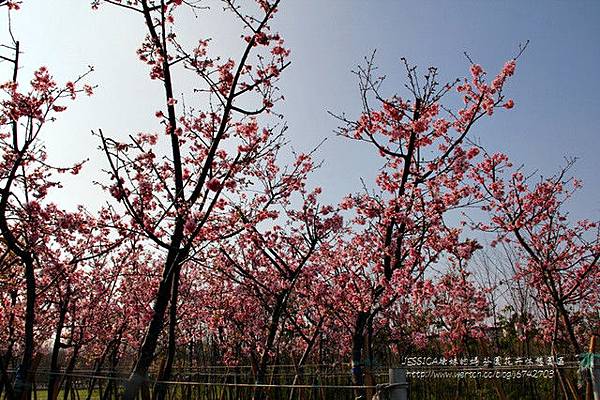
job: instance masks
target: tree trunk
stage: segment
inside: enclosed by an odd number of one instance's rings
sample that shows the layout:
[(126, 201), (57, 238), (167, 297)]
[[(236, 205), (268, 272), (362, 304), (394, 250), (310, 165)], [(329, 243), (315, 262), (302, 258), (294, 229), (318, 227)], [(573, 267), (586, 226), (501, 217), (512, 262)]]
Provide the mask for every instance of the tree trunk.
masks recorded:
[(582, 353), (582, 350), (579, 344), (575, 335), (574, 329), (570, 320), (568, 312), (560, 300), (557, 304), (557, 310), (560, 314), (562, 318), (566, 328), (568, 335), (570, 341), (573, 348), (578, 355)]
[(68, 299), (68, 293), (64, 301), (60, 303), (58, 323), (56, 328), (52, 351), (50, 368), (48, 380), (47, 396), (48, 400), (55, 400), (58, 395), (58, 390), (60, 385), (58, 361), (61, 344), (61, 337), (65, 319), (66, 318)]
[[(354, 386), (364, 386), (362, 362), (363, 357), (362, 353), (364, 344), (364, 335), (368, 317), (368, 313), (362, 311), (358, 312), (353, 334), (352, 339), (352, 381)], [(364, 389), (355, 389), (355, 394), (357, 398), (365, 399), (366, 394)]]
[(14, 311), (17, 298), (17, 290), (10, 291), (11, 301), (11, 311), (8, 323), (9, 332), (8, 337), (8, 347), (6, 352), (0, 359), (0, 398), (2, 398), (2, 393), (6, 387), (6, 400), (12, 400), (15, 398), (11, 380), (8, 375), (7, 370), (9, 364), (12, 358), (12, 354), (15, 341), (14, 333), (15, 327), (14, 321), (15, 317)]
[(64, 374), (65, 378), (64, 395), (62, 400), (68, 400), (68, 395), (72, 388), (73, 379), (72, 378), (72, 373), (75, 367), (76, 362), (80, 347), (80, 345), (74, 345), (73, 353), (70, 359)]
[[(178, 292), (180, 276), (180, 267), (174, 273), (171, 291), (169, 315), (169, 334), (168, 341), (167, 358), (163, 369), (159, 379), (162, 381), (166, 381), (170, 380), (174, 361), (176, 353), (176, 335), (177, 313)], [(159, 383), (156, 387), (155, 399), (159, 400), (164, 400), (167, 392), (167, 385)]]
[[(103, 364), (106, 357), (117, 339), (116, 338), (109, 342), (101, 355), (96, 361), (93, 375), (89, 382), (88, 387), (88, 392), (85, 400), (91, 400), (92, 394), (98, 377), (102, 369)], [(100, 393), (100, 397), (102, 397), (102, 393), (99, 389)], [(99, 384), (100, 385), (100, 381)]]
[(116, 369), (119, 361), (119, 357), (120, 337), (118, 342), (117, 341), (113, 349), (110, 357), (111, 363), (108, 382), (106, 389), (103, 395), (101, 396), (102, 400), (109, 400), (111, 397), (113, 389), (116, 393), (117, 387), (116, 381), (117, 377), (117, 373)]
[(24, 398), (28, 399), (31, 391), (31, 374), (34, 345), (34, 330), (35, 314), (36, 288), (34, 266), (33, 258), (27, 252), (22, 258), (25, 265), (26, 295), (25, 326), (24, 349), (21, 363), (16, 374), (14, 394), (17, 400), (20, 400)]
[[(272, 314), (271, 321), (268, 334), (260, 360), (257, 366), (255, 385), (264, 385), (266, 382), (266, 371), (269, 359), (269, 353), (272, 348), (279, 328), (279, 324), (285, 305), (286, 300), (288, 293), (285, 292), (277, 296), (277, 301)], [(262, 400), (264, 397), (264, 388), (259, 386), (255, 386), (253, 392), (252, 400)]]
[(158, 288), (156, 300), (153, 307), (153, 314), (143, 341), (138, 357), (137, 361), (131, 374), (125, 385), (125, 389), (123, 397), (124, 400), (134, 400), (140, 389), (143, 383), (147, 381), (147, 372), (154, 358), (158, 340), (163, 328), (165, 313), (170, 298), (171, 286), (175, 272), (180, 261), (184, 257), (179, 254), (180, 250), (181, 238), (174, 240), (173, 246), (168, 253), (162, 278)]
[[(364, 370), (364, 374), (365, 378), (364, 381), (366, 386), (375, 386), (375, 379), (372, 373), (373, 363), (373, 354), (372, 337), (373, 335), (372, 318), (369, 318), (367, 322), (367, 328), (365, 333), (364, 350), (364, 354), (366, 357), (366, 361)], [(375, 394), (372, 388), (367, 388), (365, 391), (367, 400), (371, 400)]]
[(296, 367), (296, 372), (289, 395), (289, 400), (293, 400), (294, 395), (295, 393), (294, 386), (300, 383), (304, 373), (304, 366), (311, 352), (318, 337), (321, 333), (320, 329), (325, 318), (322, 318), (317, 325), (314, 332), (307, 345)]
[(15, 400), (15, 396), (11, 382), (11, 380), (8, 375), (7, 370), (8, 362), (9, 358), (4, 356), (3, 358), (0, 358), (0, 399), (2, 396), (3, 388), (6, 387), (6, 393), (5, 400)]

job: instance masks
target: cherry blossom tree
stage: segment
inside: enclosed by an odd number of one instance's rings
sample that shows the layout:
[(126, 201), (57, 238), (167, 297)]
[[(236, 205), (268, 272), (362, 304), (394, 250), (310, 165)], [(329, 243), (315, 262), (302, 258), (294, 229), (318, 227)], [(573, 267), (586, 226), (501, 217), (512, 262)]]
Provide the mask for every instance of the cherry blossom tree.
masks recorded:
[[(0, 145), (2, 156), (0, 167), (1, 192), (0, 197), (0, 229), (7, 251), (14, 261), (10, 265), (11, 273), (22, 276), (24, 283), (23, 292), (17, 292), (17, 296), (25, 296), (22, 357), (17, 374), (14, 391), (10, 389), (6, 392), (18, 398), (29, 392), (35, 346), (36, 300), (37, 292), (45, 290), (45, 282), (38, 282), (37, 273), (46, 267), (61, 251), (69, 237), (77, 228), (77, 212), (69, 213), (46, 201), (49, 190), (60, 185), (53, 177), (58, 173), (68, 173), (77, 174), (81, 167), (81, 163), (66, 168), (50, 166), (47, 162), (47, 155), (41, 139), (43, 128), (54, 120), (58, 114), (66, 109), (66, 102), (76, 97), (79, 92), (92, 93), (92, 87), (81, 83), (87, 72), (73, 82), (68, 82), (61, 86), (55, 82), (45, 66), (35, 71), (28, 87), (20, 84), (18, 74), (20, 66), (21, 45), (11, 32), (12, 43), (4, 47), (12, 54), (2, 55), (2, 59), (12, 64), (12, 73), (10, 79), (0, 85), (3, 95), (0, 105)], [(10, 10), (19, 8), (18, 3), (9, 1), (2, 4)]]
[(569, 214), (565, 209), (567, 202), (581, 185), (579, 181), (567, 176), (571, 162), (557, 175), (534, 182), (533, 176), (526, 176), (521, 169), (511, 171), (512, 165), (506, 156), (501, 154), (488, 155), (473, 174), (476, 180), (480, 183), (487, 202), (484, 208), (490, 212), (490, 223), (479, 225), (481, 229), (497, 233), (499, 241), (513, 245), (518, 251), (515, 279), (521, 279), (535, 291), (535, 298), (540, 308), (546, 311), (543, 323), (545, 340), (555, 343), (561, 331), (566, 333), (566, 340), (572, 350), (579, 354), (582, 350), (582, 339), (597, 327), (598, 321), (594, 311), (599, 301), (597, 289), (599, 283), (600, 239), (597, 222), (586, 220), (570, 221)]
[[(226, 9), (242, 25), (244, 48), (238, 60), (210, 55), (209, 38), (200, 38), (194, 48), (188, 50), (178, 39), (175, 22), (175, 12), (188, 8), (198, 12), (200, 7), (191, 2), (138, 0), (130, 2), (118, 1), (92, 2), (94, 7), (108, 3), (139, 15), (147, 29), (147, 36), (138, 51), (139, 58), (150, 66), (150, 78), (161, 82), (164, 90), (165, 111), (157, 111), (156, 116), (165, 133), (142, 133), (125, 143), (108, 138), (100, 130), (103, 148), (110, 165), (110, 175), (114, 183), (106, 187), (123, 206), (131, 221), (131, 229), (144, 237), (165, 255), (151, 319), (125, 394), (125, 399), (132, 399), (144, 381), (154, 356), (167, 312), (169, 316), (169, 343), (167, 360), (161, 378), (168, 380), (175, 353), (178, 292), (181, 268), (197, 246), (235, 234), (243, 222), (235, 211), (235, 199), (240, 190), (251, 185), (253, 165), (281, 146), (281, 137), (274, 126), (259, 128), (258, 115), (271, 112), (279, 98), (275, 84), (282, 70), (286, 68), (289, 51), (283, 47), (283, 41), (279, 34), (271, 32), (269, 24), (277, 10), (278, 2), (259, 1), (243, 7), (235, 1), (223, 1)], [(203, 111), (177, 105), (173, 76), (178, 67), (190, 71), (204, 87), (195, 91), (204, 95), (210, 106)], [(171, 154), (162, 156), (160, 144), (166, 138)]]
[[(597, 308), (600, 301), (600, 224), (588, 219), (573, 221), (565, 207), (581, 184), (568, 176), (570, 164), (556, 176), (537, 180), (512, 166), (504, 154), (487, 154), (472, 138), (477, 122), (515, 104), (503, 92), (526, 45), (492, 77), (469, 58), (470, 76), (442, 85), (436, 67), (422, 73), (403, 60), (407, 75), (406, 92), (388, 95), (371, 56), (357, 71), (362, 109), (358, 116), (336, 115), (342, 125), (336, 133), (374, 148), (382, 164), (375, 179), (334, 205), (322, 204), (321, 188), (310, 186), (309, 175), (317, 168), (311, 154), (288, 152), (288, 131), (276, 106), (283, 98), (276, 84), (288, 66), (290, 51), (272, 26), (280, 0), (215, 0), (209, 4), (186, 0), (91, 0), (92, 7), (111, 6), (138, 17), (146, 32), (136, 55), (148, 68), (149, 81), (161, 86), (161, 110), (148, 110), (155, 127), (125, 137), (95, 129), (106, 164), (106, 179), (98, 184), (111, 200), (97, 212), (78, 207), (68, 211), (52, 201), (52, 192), (61, 188), (61, 176), (79, 173), (84, 163), (65, 167), (50, 165), (44, 143), (53, 123), (80, 94), (93, 95), (94, 87), (84, 83), (91, 69), (69, 83), (57, 84), (46, 66), (37, 68), (28, 83), (22, 79), (22, 46), (10, 32), (11, 42), (1, 48), (0, 59), (11, 68), (0, 90), (0, 394), (11, 400), (29, 397), (37, 362), (48, 351), (48, 399), (56, 400), (62, 388), (66, 394), (78, 387), (72, 373), (81, 365), (91, 366), (87, 400), (98, 387), (105, 399), (120, 395), (117, 372), (133, 364), (122, 395), (127, 400), (149, 395), (150, 370), (158, 366), (153, 397), (158, 400), (170, 397), (167, 381), (184, 376), (179, 367), (222, 363), (228, 366), (252, 365), (253, 399), (270, 397), (264, 388), (270, 368), (288, 360), (295, 368), (292, 386), (303, 382), (304, 367), (311, 361), (342, 363), (351, 357), (353, 382), (358, 388), (375, 384), (370, 370), (376, 358), (434, 349), (453, 355), (488, 346), (490, 329), (499, 327), (495, 285), (517, 292), (512, 304), (520, 308), (506, 323), (528, 338), (538, 331), (525, 321), (532, 301), (541, 338), (556, 351), (582, 351), (582, 339), (598, 328)], [(506, 281), (476, 285), (471, 272), (472, 257), (481, 247), (466, 228), (469, 208), (482, 206), (490, 215), (489, 222), (473, 224), (479, 229), (497, 234), (496, 242), (515, 250)], [(212, 37), (193, 37), (193, 45), (177, 21), (187, 13), (205, 16), (222, 11), (240, 28), (238, 57), (217, 54)], [(22, 6), (18, 1), (0, 0), (0, 10), (13, 13)], [(179, 83), (191, 76), (194, 88)], [(288, 393), (290, 400), (298, 394), (295, 387)], [(356, 396), (370, 396), (361, 388)]]
[[(217, 261), (223, 274), (222, 280), (231, 280), (243, 290), (234, 294), (238, 300), (247, 304), (253, 297), (257, 303), (256, 312), (247, 314), (258, 324), (252, 331), (256, 341), (250, 345), (250, 355), (254, 365), (257, 385), (265, 384), (267, 366), (280, 343), (285, 320), (298, 317), (289, 314), (290, 304), (295, 303), (298, 282), (307, 278), (303, 275), (308, 271), (322, 245), (326, 245), (332, 235), (341, 228), (341, 217), (336, 214), (331, 206), (320, 206), (317, 199), (320, 188), (307, 192), (302, 181), (293, 185), (280, 183), (296, 175), (299, 170), (302, 176), (312, 169), (312, 162), (302, 154), (295, 163), (292, 173), (284, 173), (281, 178), (269, 183), (268, 188), (281, 187), (286, 191), (277, 201), (280, 211), (273, 208), (265, 210), (273, 219), (273, 226), (266, 229), (261, 228), (261, 224), (249, 220), (245, 213), (242, 217), (248, 227), (239, 236), (235, 242), (220, 248), (220, 260)], [(296, 209), (290, 203), (290, 197), (294, 192), (289, 188), (297, 186), (302, 198), (300, 206)], [(275, 192), (263, 199), (268, 204), (274, 204), (273, 196), (278, 194)], [(253, 398), (263, 398), (262, 390), (258, 385)], [(229, 304), (227, 308), (233, 311), (242, 308), (238, 305)], [(257, 314), (265, 316), (259, 319), (255, 318)]]
[[(375, 182), (380, 192), (356, 194), (345, 199), (341, 206), (355, 209), (355, 225), (365, 227), (355, 233), (348, 243), (352, 256), (339, 264), (353, 279), (345, 279), (356, 287), (352, 353), (354, 384), (362, 385), (363, 344), (366, 336), (370, 347), (374, 321), (382, 311), (393, 307), (397, 300), (407, 296), (424, 277), (425, 270), (449, 257), (469, 258), (478, 245), (475, 241), (462, 238), (460, 227), (451, 227), (447, 222), (448, 216), (453, 211), (471, 203), (476, 190), (467, 179), (480, 149), (468, 143), (468, 136), (476, 122), (500, 108), (513, 108), (514, 101), (504, 97), (503, 88), (507, 80), (514, 72), (517, 58), (524, 51), (523, 46), (518, 55), (507, 63), (489, 84), (481, 66), (472, 62), (470, 78), (443, 85), (438, 82), (438, 70), (429, 68), (422, 81), (415, 67), (411, 67), (404, 61), (408, 76), (408, 98), (395, 95), (386, 97), (382, 93), (383, 78), (377, 78), (372, 56), (356, 73), (359, 81), (363, 111), (357, 119), (350, 119), (343, 115), (338, 117), (344, 124), (339, 131), (340, 135), (373, 145), (385, 163)], [(461, 95), (464, 105), (456, 110), (442, 104), (442, 99), (454, 89)]]

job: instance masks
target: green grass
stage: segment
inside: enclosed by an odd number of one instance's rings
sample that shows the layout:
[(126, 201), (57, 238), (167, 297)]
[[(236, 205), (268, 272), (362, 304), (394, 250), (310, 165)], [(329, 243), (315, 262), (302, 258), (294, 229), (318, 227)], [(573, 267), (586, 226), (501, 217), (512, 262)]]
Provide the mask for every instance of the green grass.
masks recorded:
[[(48, 400), (47, 394), (48, 394), (46, 389), (41, 390), (37, 390), (35, 394), (32, 394), (32, 400)], [(87, 398), (88, 390), (86, 389), (78, 389), (77, 392), (78, 395), (81, 400), (85, 400)], [(92, 392), (91, 400), (100, 400), (99, 393), (98, 389)], [(64, 395), (64, 390), (61, 390), (58, 395), (57, 400), (62, 400)], [(71, 393), (68, 398), (71, 400)]]

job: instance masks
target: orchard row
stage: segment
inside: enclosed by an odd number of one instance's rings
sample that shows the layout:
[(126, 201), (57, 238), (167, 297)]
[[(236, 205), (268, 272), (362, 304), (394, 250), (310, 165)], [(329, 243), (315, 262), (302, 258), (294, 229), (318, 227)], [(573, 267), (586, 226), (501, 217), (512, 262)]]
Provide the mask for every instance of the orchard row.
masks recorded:
[[(201, 349), (210, 349), (211, 364), (251, 364), (255, 384), (265, 384), (269, 366), (285, 361), (296, 364), (351, 363), (353, 384), (362, 386), (374, 359), (433, 353), (455, 356), (463, 354), (535, 356), (533, 350), (554, 350), (554, 354), (578, 354), (598, 323), (600, 245), (597, 222), (569, 220), (565, 204), (581, 184), (569, 175), (568, 164), (559, 175), (537, 180), (500, 153), (489, 154), (473, 138), (478, 122), (515, 105), (504, 91), (524, 47), (493, 75), (472, 61), (466, 78), (441, 83), (436, 68), (420, 71), (406, 63), (407, 84), (396, 96), (383, 95), (384, 80), (376, 75), (372, 57), (356, 71), (363, 111), (354, 116), (340, 115), (338, 134), (363, 143), (365, 150), (379, 154), (381, 165), (376, 178), (334, 204), (323, 203), (322, 189), (311, 184), (311, 174), (318, 166), (311, 151), (287, 157), (293, 136), (280, 121), (277, 106), (284, 99), (276, 84), (291, 61), (283, 36), (270, 28), (281, 4), (279, 0), (225, 1), (215, 5), (240, 25), (241, 54), (216, 54), (208, 38), (198, 38), (194, 46), (179, 41), (177, 19), (181, 13), (204, 13), (200, 3), (178, 0), (94, 0), (92, 6), (114, 7), (137, 16), (147, 34), (136, 55), (148, 66), (149, 79), (162, 88), (163, 109), (149, 114), (156, 120), (156, 129), (120, 139), (100, 130), (95, 132), (105, 159), (105, 173), (97, 178), (109, 201), (99, 210), (67, 210), (52, 200), (64, 174), (77, 174), (84, 165), (50, 166), (44, 143), (51, 140), (52, 121), (68, 113), (69, 103), (94, 92), (89, 72), (66, 83), (56, 82), (46, 67), (40, 67), (31, 78), (20, 75), (21, 52), (17, 33), (2, 49), (1, 58), (12, 67), (1, 85), (0, 118), (0, 360), (2, 388), (8, 399), (19, 399), (31, 389), (31, 372), (37, 352), (50, 355), (48, 399), (55, 399), (61, 386), (59, 370), (92, 364), (97, 372), (110, 368), (131, 368), (123, 398), (134, 399), (151, 371), (160, 364), (159, 380), (167, 381)], [(184, 107), (174, 75), (192, 75), (197, 81), (198, 108)], [(494, 257), (474, 237), (482, 237), (482, 232), (492, 233), (497, 250)], [(0, 9), (19, 19), (20, 2), (3, 0)], [(166, 385), (156, 385), (156, 398), (165, 398)], [(59, 365), (60, 354), (67, 354), (68, 365)], [(257, 387), (254, 398), (265, 396)], [(13, 381), (9, 370), (18, 369)]]

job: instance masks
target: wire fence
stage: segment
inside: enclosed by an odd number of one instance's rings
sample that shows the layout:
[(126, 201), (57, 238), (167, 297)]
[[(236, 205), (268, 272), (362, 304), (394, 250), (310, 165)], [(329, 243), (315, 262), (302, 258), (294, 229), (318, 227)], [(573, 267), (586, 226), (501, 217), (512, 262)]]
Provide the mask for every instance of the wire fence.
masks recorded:
[[(165, 389), (165, 400), (225, 400), (250, 399), (256, 390), (261, 390), (267, 399), (311, 400), (322, 399), (347, 400), (354, 399), (358, 393), (376, 394), (388, 385), (389, 368), (379, 367), (366, 370), (365, 385), (353, 385), (350, 368), (346, 365), (307, 365), (300, 370), (292, 365), (274, 365), (269, 367), (266, 383), (256, 384), (251, 366), (208, 366), (176, 369), (169, 380), (159, 380), (157, 370), (151, 371), (139, 396), (139, 400), (153, 399), (157, 388), (161, 386)], [(433, 400), (478, 398), (487, 399), (501, 398), (528, 399), (552, 398), (556, 390), (557, 370), (574, 377), (578, 362), (566, 362), (559, 366), (514, 365), (510, 366), (404, 366), (408, 379), (411, 400)], [(38, 368), (33, 377), (32, 400), (46, 400), (49, 378), (54, 375), (58, 396), (51, 400), (116, 400), (120, 398), (125, 383), (130, 375), (127, 368), (99, 371), (87, 368), (53, 372), (46, 368)], [(16, 371), (8, 370), (13, 379)]]

